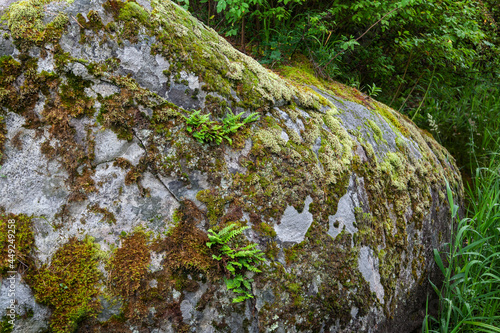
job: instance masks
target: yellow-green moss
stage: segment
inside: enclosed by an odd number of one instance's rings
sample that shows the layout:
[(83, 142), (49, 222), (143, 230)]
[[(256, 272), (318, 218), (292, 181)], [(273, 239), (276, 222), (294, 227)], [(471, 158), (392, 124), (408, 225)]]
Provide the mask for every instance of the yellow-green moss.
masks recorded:
[(225, 208), (224, 210), (225, 206), (232, 198), (227, 198), (221, 195), (217, 190), (212, 190), (208, 189), (204, 190), (198, 192), (196, 198), (200, 201), (206, 204), (207, 208), (207, 216), (211, 225), (215, 225), (218, 221), (224, 214)]
[(383, 138), (383, 134), (380, 128), (373, 120), (370, 119), (366, 121), (368, 126), (372, 131), (372, 133), (376, 142), (378, 143), (383, 142), (387, 143), (387, 141)]
[(117, 19), (126, 21), (131, 19), (134, 18), (138, 20), (143, 24), (147, 22), (148, 20), (149, 14), (138, 4), (134, 2), (128, 0), (120, 10), (120, 11), (119, 15)]
[(34, 235), (32, 229), (33, 223), (32, 218), (23, 214), (16, 215), (14, 214), (0, 213), (0, 248), (1, 252), (0, 259), (0, 275), (4, 275), (8, 271), (16, 271), (19, 266), (26, 267), (30, 260), (29, 255), (34, 245)]
[[(61, 13), (55, 14), (47, 12), (44, 7), (47, 3), (54, 2), (51, 0), (24, 0), (12, 4), (7, 10), (3, 17), (7, 22), (12, 36), (16, 41), (20, 47), (24, 48), (29, 47), (30, 44), (39, 45), (49, 42), (53, 42), (58, 40), (62, 34), (64, 26), (68, 23), (68, 19), (67, 15)], [(48, 24), (43, 21), (47, 13), (53, 17)]]
[(48, 305), (53, 310), (50, 320), (50, 327), (56, 333), (67, 333), (76, 331), (78, 322), (87, 316), (95, 316), (99, 309), (99, 303), (96, 298), (100, 293), (98, 284), (100, 275), (98, 268), (98, 250), (89, 237), (82, 241), (72, 238), (57, 250), (51, 260), (50, 264), (44, 264), (40, 269), (32, 268), (30, 272), (28, 282), (34, 290), (35, 297), (38, 302)]

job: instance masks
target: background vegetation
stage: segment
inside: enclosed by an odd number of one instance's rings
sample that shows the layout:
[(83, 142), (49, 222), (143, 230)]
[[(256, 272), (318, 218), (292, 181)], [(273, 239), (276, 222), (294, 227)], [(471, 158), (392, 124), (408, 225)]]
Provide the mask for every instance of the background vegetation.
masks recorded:
[(179, 4), (190, 10), (195, 16), (228, 38), (236, 47), (270, 67), (275, 68), (306, 57), (313, 67), (317, 75), (351, 85), (403, 113), (427, 130), (454, 155), (462, 172), (468, 193), (467, 217), (459, 221), (455, 215), (457, 225), (452, 236), (452, 242), (445, 246), (445, 251), (436, 253), (437, 262), (446, 278), (444, 285), (436, 290), (440, 298), (440, 313), (435, 317), (427, 317), (423, 324), (423, 331), (444, 332), (475, 331), (500, 332), (500, 157), (500, 3), (496, 0), (386, 0), (176, 0)]

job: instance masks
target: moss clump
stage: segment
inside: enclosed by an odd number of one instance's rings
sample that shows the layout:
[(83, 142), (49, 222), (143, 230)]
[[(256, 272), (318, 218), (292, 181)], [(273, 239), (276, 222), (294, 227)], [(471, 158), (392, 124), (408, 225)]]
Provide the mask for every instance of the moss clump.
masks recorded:
[[(34, 235), (32, 229), (33, 222), (31, 217), (22, 214), (18, 215), (1, 213), (0, 216), (0, 247), (1, 251), (0, 258), (0, 275), (2, 276), (9, 271), (15, 271), (21, 262), (27, 264), (29, 260), (28, 256), (32, 249), (34, 242)], [(14, 249), (14, 253), (8, 251)]]
[(149, 13), (146, 12), (140, 5), (133, 1), (129, 1), (123, 2), (119, 0), (108, 0), (103, 5), (106, 11), (112, 15), (115, 21), (109, 23), (106, 27), (107, 32), (118, 32), (117, 36), (113, 37), (117, 39), (118, 43), (122, 43), (123, 39), (129, 40), (130, 42), (134, 43), (138, 42), (139, 33), (140, 27), (153, 28)]
[(387, 141), (383, 138), (383, 134), (380, 128), (373, 120), (369, 119), (367, 122), (368, 127), (372, 130), (372, 133), (376, 142), (376, 143), (385, 142)]
[(225, 210), (225, 205), (232, 199), (225, 197), (216, 190), (214, 189), (201, 190), (203, 191), (198, 192), (196, 198), (200, 201), (206, 204), (207, 208), (207, 214), (210, 224), (211, 225), (215, 225), (218, 221), (224, 214)]
[(398, 120), (398, 116), (400, 118), (406, 118), (406, 121), (412, 123), (412, 126), (415, 126), (411, 121), (403, 115), (397, 113), (391, 109), (387, 106), (377, 102), (376, 104), (375, 102), (375, 108), (379, 114), (380, 114), (389, 121), (393, 128), (398, 130), (399, 132), (405, 136), (409, 136), (410, 132), (407, 127), (401, 124), (400, 120)]
[[(350, 101), (370, 107), (372, 107), (371, 103), (371, 99), (365, 96), (355, 88), (344, 85), (338, 82), (323, 79), (315, 75), (313, 64), (303, 55), (297, 54), (291, 61), (290, 66), (279, 66), (276, 70), (279, 74), (301, 85), (305, 85), (307, 86), (312, 85), (322, 90), (332, 96), (338, 96), (346, 100)], [(330, 103), (321, 102), (321, 104), (326, 105)]]
[(49, 13), (44, 9), (44, 5), (51, 2), (50, 0), (26, 0), (17, 2), (11, 5), (7, 10), (4, 17), (7, 21), (12, 36), (19, 47), (24, 50), (33, 45), (41, 46), (46, 43), (50, 43), (57, 42), (61, 36), (64, 28), (68, 21), (68, 17), (63, 13), (54, 14), (50, 13), (53, 17), (49, 23), (45, 23), (45, 15)]
[(204, 216), (192, 202), (186, 200), (181, 202), (181, 205), (176, 214), (180, 220), (169, 232), (168, 237), (156, 243), (153, 248), (156, 252), (161, 252), (165, 251), (165, 269), (173, 274), (194, 273), (200, 273), (210, 278), (218, 273), (217, 262), (212, 259), (213, 251), (208, 248), (206, 244), (209, 240), (207, 235), (195, 226)]
[(148, 22), (149, 14), (138, 4), (134, 2), (128, 0), (120, 10), (119, 12), (118, 19), (124, 21), (128, 21), (132, 19), (136, 19), (143, 24), (145, 24)]
[(277, 236), (277, 234), (273, 227), (270, 225), (264, 222), (262, 222), (256, 226), (253, 226), (253, 229), (257, 231), (263, 235), (273, 238)]
[(109, 262), (109, 274), (112, 290), (119, 295), (124, 297), (128, 297), (134, 294), (139, 288), (146, 274), (150, 259), (150, 250), (148, 246), (149, 238), (145, 231), (139, 230), (128, 236), (123, 239), (121, 247), (116, 250)]
[(116, 219), (115, 215), (106, 208), (101, 208), (98, 204), (94, 204), (87, 207), (92, 212), (96, 214), (99, 214), (103, 216), (100, 222), (106, 222), (111, 225), (112, 224), (116, 224)]
[(98, 285), (100, 274), (98, 267), (98, 250), (89, 237), (82, 241), (73, 238), (58, 249), (54, 255), (50, 264), (45, 264), (39, 269), (32, 269), (28, 281), (33, 289), (37, 301), (47, 305), (53, 309), (50, 321), (51, 329), (57, 333), (65, 333), (74, 332), (77, 327), (78, 322), (87, 316), (95, 316), (99, 308), (97, 297), (100, 293)]
[[(26, 89), (21, 95), (15, 85), (16, 79), (22, 74), (23, 70), (28, 65), (25, 63), (21, 63), (17, 61), (11, 56), (2, 56), (0, 59), (0, 105), (8, 108), (13, 111), (20, 110), (26, 106), (25, 100), (28, 96)], [(30, 97), (29, 105), (33, 103)], [(33, 76), (28, 76), (27, 79), (31, 78)], [(33, 65), (31, 61), (29, 65)]]

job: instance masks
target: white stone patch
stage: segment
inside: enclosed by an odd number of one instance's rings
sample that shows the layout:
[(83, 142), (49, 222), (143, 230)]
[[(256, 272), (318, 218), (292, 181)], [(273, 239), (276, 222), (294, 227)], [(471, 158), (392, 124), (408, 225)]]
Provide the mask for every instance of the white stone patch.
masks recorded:
[[(21, 126), (25, 123), (24, 118), (14, 113), (8, 112), (6, 117), (7, 139), (3, 153), (4, 159), (0, 172), (4, 177), (0, 177), (0, 191), (1, 205), (6, 211), (16, 214), (23, 213), (29, 215), (42, 216), (52, 220), (61, 205), (66, 203), (68, 193), (65, 183), (67, 174), (55, 159), (48, 161), (39, 148), (49, 134), (38, 136), (35, 130), (26, 129)], [(19, 150), (11, 144), (13, 137), (19, 133), (23, 148)]]
[(281, 219), (281, 223), (275, 226), (275, 230), (279, 239), (283, 242), (292, 242), (299, 243), (303, 241), (307, 232), (313, 221), (313, 217), (309, 210), (309, 205), (313, 202), (312, 198), (308, 196), (305, 201), (305, 206), (303, 212), (299, 213), (293, 206), (287, 206), (287, 207)]
[(35, 103), (34, 111), (39, 117), (43, 119), (42, 113), (44, 109), (45, 105), (46, 99), (45, 95), (40, 92), (39, 93), (38, 100), (36, 104)]
[(196, 89), (200, 89), (200, 83), (197, 75), (189, 74), (187, 72), (183, 71), (180, 72), (181, 78), (181, 80), (185, 80), (189, 83), (188, 84), (189, 89), (193, 90)]
[(95, 85), (90, 88), (85, 88), (85, 92), (87, 96), (96, 98), (98, 93), (99, 94), (103, 97), (107, 97), (111, 95), (116, 94), (120, 92), (120, 88), (114, 85), (107, 83), (103, 82)]
[[(354, 222), (356, 221), (354, 211), (355, 208), (360, 206), (360, 202), (354, 188), (354, 177), (356, 176), (351, 176), (347, 193), (339, 200), (336, 214), (332, 216), (329, 216), (329, 228), (328, 233), (332, 238), (336, 238), (336, 237), (343, 229), (345, 226), (346, 231), (353, 234), (359, 230), (354, 226)], [(337, 227), (334, 225), (338, 223)]]
[[(10, 274), (1, 280), (0, 293), (0, 317), (4, 317), (7, 313), (7, 307), (11, 305), (11, 300), (15, 300), (15, 312), (17, 316), (25, 316), (27, 317), (23, 320), (14, 319), (15, 327), (14, 332), (34, 332), (45, 331), (48, 327), (48, 320), (50, 313), (48, 308), (35, 302), (35, 299), (30, 288), (23, 282), (21, 277), (19, 274), (11, 275)], [(8, 295), (12, 292), (11, 285), (11, 281), (13, 281), (14, 295)], [(27, 316), (27, 310), (32, 310), (33, 316)]]
[(281, 135), (280, 135), (283, 140), (285, 141), (284, 144), (285, 144), (289, 141), (289, 137), (287, 133), (283, 130), (282, 129)]
[(148, 269), (149, 271), (153, 273), (159, 271), (163, 269), (163, 265), (161, 265), (162, 260), (165, 258), (165, 254), (163, 253), (157, 253), (153, 251), (152, 251), (150, 255), (150, 263)]
[(98, 164), (112, 161), (118, 157), (122, 157), (125, 158), (135, 165), (139, 162), (140, 157), (144, 154), (144, 150), (135, 141), (129, 142), (128, 141), (119, 139), (113, 131), (108, 129), (100, 130), (96, 135), (95, 144), (95, 156), (94, 163)]
[(368, 247), (364, 246), (365, 247), (361, 247), (359, 256), (358, 261), (358, 268), (361, 273), (370, 286), (370, 290), (375, 293), (377, 297), (382, 304), (384, 303), (384, 289), (380, 281), (379, 266), (379, 262), (378, 257), (375, 256), (372, 250)]
[(281, 119), (282, 118), (285, 122), (285, 126), (290, 129), (293, 129), (301, 139), (300, 131), (305, 129), (303, 122), (299, 119), (297, 119), (297, 122), (294, 122), (287, 113), (283, 111), (276, 107), (275, 109), (280, 112), (279, 113)]
[(75, 63), (71, 63), (66, 67), (70, 70), (71, 70), (74, 75), (81, 77), (86, 80), (92, 80), (94, 77), (91, 75), (89, 73), (86, 67), (82, 64), (78, 62), (73, 62)]
[(47, 52), (45, 58), (38, 57), (38, 63), (37, 72), (40, 73), (43, 71), (49, 72), (53, 72), (54, 70), (54, 61), (53, 56), (51, 52)]
[(123, 68), (131, 71), (135, 73), (139, 71), (143, 64), (144, 63), (143, 58), (143, 53), (139, 50), (133, 47), (125, 47), (122, 49), (118, 49), (118, 56), (121, 61), (120, 64)]
[(158, 67), (156, 71), (156, 75), (157, 75), (159, 80), (162, 84), (168, 81), (168, 78), (164, 75), (163, 71), (166, 70), (168, 70), (171, 64), (160, 55), (156, 54), (155, 59), (158, 65)]
[(143, 8), (149, 12), (153, 11), (151, 6), (150, 1), (142, 0), (137, 0), (137, 3), (143, 7)]
[(250, 138), (245, 141), (245, 147), (240, 151), (234, 150), (229, 146), (227, 149), (226, 154), (224, 154), (224, 158), (226, 163), (226, 167), (228, 168), (229, 172), (234, 173), (238, 172), (242, 174), (246, 174), (247, 168), (239, 164), (239, 160), (240, 156), (246, 156), (249, 152), (252, 146), (252, 142)]
[(192, 313), (194, 309), (194, 308), (193, 304), (189, 301), (187, 300), (183, 300), (180, 305), (180, 309), (182, 314), (183, 320), (184, 322), (188, 322), (190, 321), (192, 317)]

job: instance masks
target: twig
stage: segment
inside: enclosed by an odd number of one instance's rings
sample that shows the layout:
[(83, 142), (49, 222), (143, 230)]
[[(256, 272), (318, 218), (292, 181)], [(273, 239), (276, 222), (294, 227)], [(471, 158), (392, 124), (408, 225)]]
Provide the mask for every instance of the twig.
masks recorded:
[(389, 105), (390, 106), (392, 106), (392, 104), (397, 96), (403, 84), (403, 82), (407, 73), (408, 68), (412, 57), (412, 55), (413, 49), (411, 53), (410, 51), (410, 56), (407, 63), (403, 77), (401, 82)]
[(404, 106), (411, 95), (418, 84), (419, 81), (422, 77), (425, 72), (424, 70), (421, 75), (418, 78), (414, 86), (405, 100), (401, 106), (398, 110), (399, 113)]
[[(72, 14), (71, 16), (79, 26), (83, 29), (84, 29), (84, 28)], [(44, 9), (45, 12), (55, 15), (57, 15), (57, 13), (52, 12), (46, 9), (46, 6)]]
[(71, 16), (75, 21), (81, 28), (81, 29), (85, 29), (84, 28), (72, 14)]
[(415, 112), (412, 118), (411, 117), (412, 122), (413, 120), (419, 111), (425, 100), (434, 77), (435, 69), (437, 67), (434, 67), (431, 79), (425, 93), (423, 98), (419, 106)]

